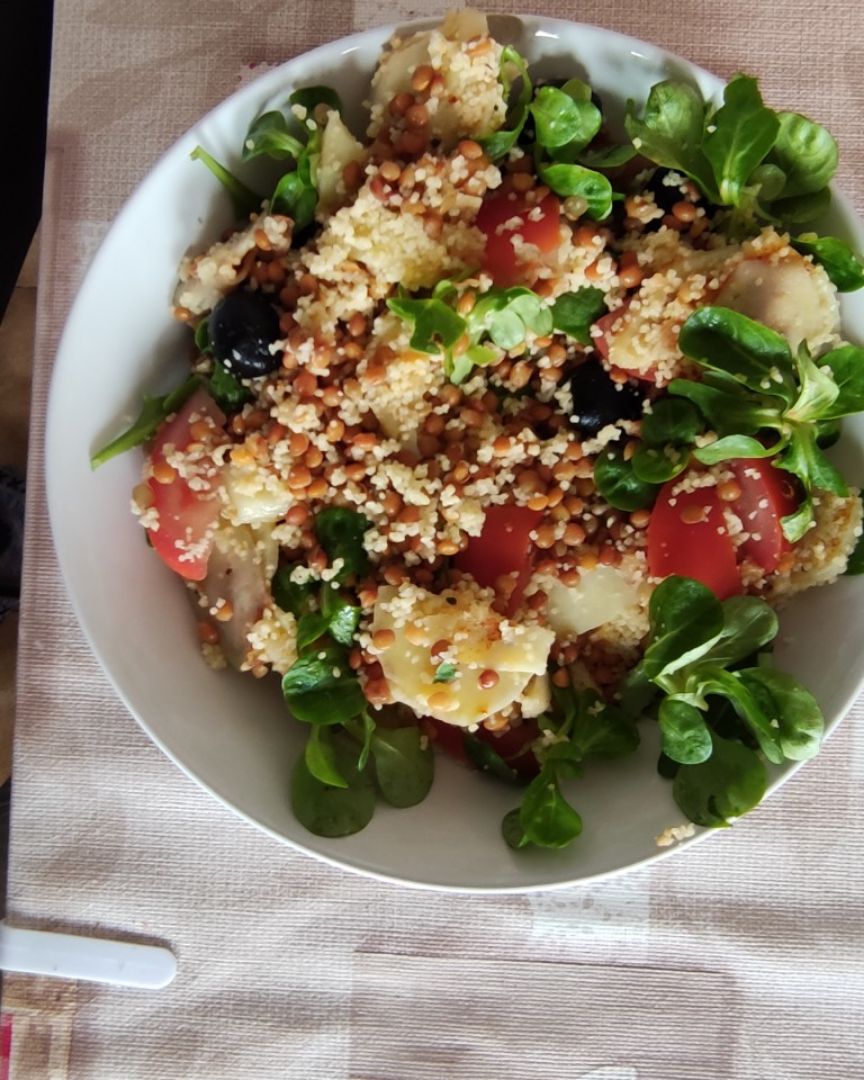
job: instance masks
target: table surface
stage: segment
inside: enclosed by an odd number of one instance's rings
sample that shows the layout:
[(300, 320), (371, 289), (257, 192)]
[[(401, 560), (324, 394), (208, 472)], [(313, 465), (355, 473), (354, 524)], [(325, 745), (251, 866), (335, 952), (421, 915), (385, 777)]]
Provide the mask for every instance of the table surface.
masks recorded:
[[(280, 62), (314, 45), (375, 23), (443, 12), (444, 4), (253, 0), (57, 0), (33, 401), (27, 541), (20, 648), (9, 904), (10, 921), (169, 943), (180, 959), (179, 977), (169, 989), (148, 994), (17, 976), (6, 980), (0, 1046), (12, 1026), (12, 1077), (55, 1077), (76, 1080), (235, 1080), (483, 1077), (719, 1080), (828, 1079), (864, 1074), (861, 997), (864, 984), (861, 704), (816, 760), (751, 817), (684, 856), (601, 885), (530, 897), (444, 896), (413, 892), (340, 872), (280, 846), (227, 812), (170, 764), (140, 731), (113, 694), (76, 625), (53, 554), (44, 498), (42, 442), (48, 381), (60, 329), (89, 259), (117, 209), (153, 162), (192, 122), (231, 91), (253, 63)], [(862, 6), (842, 0), (755, 5), (749, 0), (688, 0), (668, 7), (625, 0), (585, 0), (579, 18), (661, 43), (727, 78), (738, 69), (761, 74), (764, 96), (777, 107), (798, 107), (830, 126), (844, 149), (838, 184), (864, 207), (864, 80), (861, 67)], [(576, 12), (561, 0), (533, 5), (536, 11), (565, 17)], [(498, 0), (496, 10), (516, 11), (528, 5)]]

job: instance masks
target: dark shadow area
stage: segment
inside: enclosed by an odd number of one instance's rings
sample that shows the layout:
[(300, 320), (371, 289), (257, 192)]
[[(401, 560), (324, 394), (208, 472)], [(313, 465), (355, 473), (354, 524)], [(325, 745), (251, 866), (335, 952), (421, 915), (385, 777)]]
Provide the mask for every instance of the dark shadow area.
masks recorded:
[(53, 0), (30, 0), (25, 4), (0, 4), (0, 99), (4, 104), (0, 112), (0, 143), (4, 148), (4, 166), (0, 173), (0, 204), (5, 208), (6, 234), (0, 257), (0, 319), (4, 313), (41, 214), (52, 28)]

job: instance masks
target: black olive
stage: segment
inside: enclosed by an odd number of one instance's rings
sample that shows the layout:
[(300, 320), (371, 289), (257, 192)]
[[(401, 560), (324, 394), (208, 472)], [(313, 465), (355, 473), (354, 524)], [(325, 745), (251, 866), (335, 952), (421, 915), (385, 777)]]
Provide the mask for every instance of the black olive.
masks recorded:
[(631, 383), (615, 383), (596, 359), (589, 359), (576, 368), (571, 378), (570, 385), (573, 401), (573, 413), (571, 423), (583, 437), (590, 438), (596, 435), (603, 427), (621, 420), (636, 420), (641, 418), (643, 411), (644, 392)]
[(651, 175), (645, 185), (645, 191), (653, 194), (656, 205), (667, 213), (671, 212), (673, 206), (684, 198), (679, 184), (671, 185), (665, 182), (671, 171), (667, 169), (658, 168)]
[(260, 377), (276, 369), (281, 361), (280, 353), (272, 354), (268, 346), (280, 337), (279, 316), (266, 297), (259, 293), (239, 291), (225, 296), (213, 310), (209, 319), (209, 333), (214, 355), (230, 373), (243, 378)]

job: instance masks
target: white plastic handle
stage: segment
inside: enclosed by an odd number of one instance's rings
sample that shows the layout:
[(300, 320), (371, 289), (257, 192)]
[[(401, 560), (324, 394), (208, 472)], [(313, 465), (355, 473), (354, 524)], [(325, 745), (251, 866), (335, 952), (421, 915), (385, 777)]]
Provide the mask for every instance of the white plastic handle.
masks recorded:
[(158, 989), (169, 985), (176, 975), (177, 963), (173, 954), (164, 947), (137, 944), (51, 932), (11, 927), (0, 921), (0, 970), (26, 973), (134, 987)]

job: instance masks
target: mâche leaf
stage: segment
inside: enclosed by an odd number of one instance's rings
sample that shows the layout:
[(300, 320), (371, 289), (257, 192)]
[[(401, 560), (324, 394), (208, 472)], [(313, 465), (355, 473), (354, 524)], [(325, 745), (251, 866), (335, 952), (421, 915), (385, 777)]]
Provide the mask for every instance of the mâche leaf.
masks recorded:
[(549, 164), (540, 164), (537, 172), (545, 184), (555, 193), (565, 198), (576, 197), (584, 199), (589, 216), (598, 221), (606, 219), (611, 212), (613, 200), (613, 191), (610, 181), (603, 174), (582, 165), (557, 162)]
[(161, 424), (173, 413), (177, 411), (202, 383), (198, 376), (192, 376), (179, 386), (164, 396), (158, 397), (145, 396), (139, 415), (130, 427), (93, 454), (91, 458), (91, 468), (95, 469), (112, 458), (149, 441), (156, 433)]
[(682, 172), (697, 182), (710, 197), (714, 189), (711, 166), (702, 150), (705, 119), (705, 104), (699, 91), (689, 84), (668, 80), (656, 84), (651, 88), (641, 119), (637, 116), (635, 104), (629, 101), (625, 122), (626, 130), (638, 152), (657, 164)]
[[(520, 83), (519, 93), (515, 102), (508, 112), (504, 127), (479, 139), (484, 151), (491, 160), (496, 161), (508, 154), (516, 144), (523, 130), (528, 114), (528, 107), (532, 94), (532, 85), (528, 72), (528, 66), (525, 60), (513, 46), (507, 45), (502, 51), (500, 60), (499, 79), (504, 88), (505, 97), (509, 97), (513, 83), (517, 78)], [(515, 71), (515, 78), (510, 74)]]
[(659, 490), (657, 484), (647, 483), (636, 474), (632, 461), (625, 460), (621, 450), (604, 450), (595, 461), (594, 479), (598, 490), (610, 505), (616, 508), (630, 512), (652, 505)]
[(793, 241), (793, 246), (803, 254), (812, 256), (814, 261), (823, 267), (832, 282), (840, 292), (852, 292), (864, 287), (864, 265), (848, 245), (835, 237), (829, 236), (820, 237), (815, 233), (809, 232), (798, 235)]
[(703, 763), (680, 766), (673, 780), (673, 796), (678, 806), (691, 821), (698, 825), (709, 827), (722, 827), (730, 824), (730, 820), (741, 816), (759, 804), (767, 787), (765, 768), (757, 753), (736, 741), (724, 739), (714, 734), (711, 757)]
[(803, 115), (791, 112), (782, 112), (777, 114), (779, 125), (777, 136), (769, 160), (783, 172), (786, 181), (781, 195), (785, 198), (812, 195), (826, 189), (836, 171), (838, 159), (836, 142), (826, 129)]
[(343, 581), (352, 574), (361, 575), (367, 572), (369, 561), (363, 542), (365, 534), (373, 525), (363, 514), (344, 507), (328, 507), (315, 514), (314, 529), (317, 537), (327, 555), (329, 564), (332, 568), (340, 560), (340, 565), (336, 580)]
[(305, 751), (296, 763), (291, 781), (291, 801), (292, 809), (299, 822), (314, 835), (329, 837), (347, 836), (362, 830), (373, 818), (376, 802), (376, 791), (371, 767), (357, 768), (356, 745), (344, 732), (337, 732), (329, 739), (326, 766), (321, 770), (324, 775), (337, 776), (344, 781), (344, 787), (335, 785), (314, 775), (308, 766)]
[(190, 159), (201, 161), (222, 185), (230, 196), (237, 219), (248, 218), (250, 214), (260, 211), (263, 199), (248, 187), (200, 146), (196, 146), (190, 154)]
[(290, 133), (288, 122), (282, 112), (273, 110), (259, 115), (251, 124), (244, 138), (242, 150), (242, 160), (247, 161), (263, 155), (278, 160), (297, 160), (304, 151), (304, 143)]
[(756, 80), (739, 74), (724, 88), (724, 105), (711, 116), (702, 143), (702, 150), (711, 164), (721, 203), (738, 206), (747, 179), (774, 145), (781, 126), (774, 111), (764, 107)]
[(587, 147), (600, 129), (602, 118), (600, 111), (590, 100), (590, 89), (588, 99), (577, 100), (563, 90), (550, 86), (539, 87), (529, 108), (534, 120), (537, 141), (544, 149), (551, 150), (567, 147), (577, 152)]
[(593, 286), (584, 286), (577, 290), (564, 293), (557, 297), (551, 309), (554, 328), (584, 345), (591, 345), (590, 326), (606, 312), (605, 295), (602, 290)]
[(434, 755), (418, 727), (411, 726), (394, 729), (380, 729), (373, 735), (371, 743), (371, 754), (376, 781), (380, 792), (385, 801), (396, 807), (411, 807), (422, 801), (429, 792), (434, 776)]
[(684, 354), (708, 367), (729, 375), (746, 388), (757, 394), (778, 396), (791, 405), (795, 398), (794, 366), (788, 342), (775, 331), (737, 312), (721, 307), (702, 307), (692, 314), (683, 325), (679, 337), (679, 345)]

